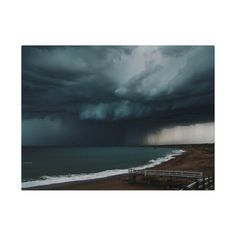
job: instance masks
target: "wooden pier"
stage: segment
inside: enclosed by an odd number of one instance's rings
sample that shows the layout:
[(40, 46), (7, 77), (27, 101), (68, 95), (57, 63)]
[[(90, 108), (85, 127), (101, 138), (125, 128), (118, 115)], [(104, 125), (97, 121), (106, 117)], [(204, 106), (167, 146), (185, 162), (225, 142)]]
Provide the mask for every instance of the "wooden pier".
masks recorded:
[(163, 177), (173, 177), (193, 179), (200, 179), (203, 177), (203, 173), (201, 172), (180, 171), (176, 171), (160, 170), (146, 170), (148, 169), (141, 170), (129, 169), (129, 182), (131, 183), (135, 183), (136, 181), (136, 176), (140, 175), (146, 177), (158, 177), (162, 176)]
[[(139, 170), (133, 169), (129, 169), (129, 175), (128, 180), (130, 184), (135, 184), (137, 181), (137, 176), (142, 177), (143, 180), (147, 183), (154, 183), (152, 182), (158, 183), (159, 180), (163, 178), (171, 180), (168, 182), (174, 182), (174, 180), (179, 179), (185, 179), (186, 183), (184, 187), (178, 188), (183, 190), (206, 189), (214, 189), (214, 178), (212, 177), (203, 177), (203, 172), (181, 171), (157, 170), (151, 170), (147, 169)], [(190, 180), (195, 181), (190, 184), (189, 184)]]

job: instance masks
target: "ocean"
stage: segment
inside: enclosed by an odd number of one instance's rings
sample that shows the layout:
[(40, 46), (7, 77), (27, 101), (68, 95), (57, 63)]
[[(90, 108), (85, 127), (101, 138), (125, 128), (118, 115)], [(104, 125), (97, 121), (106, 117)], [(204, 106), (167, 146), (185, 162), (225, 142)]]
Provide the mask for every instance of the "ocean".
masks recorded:
[(152, 167), (168, 160), (175, 158), (175, 156), (180, 155), (184, 150), (168, 147), (133, 147), (22, 147), (22, 188), (59, 183), (74, 181), (94, 179), (128, 173), (128, 168), (142, 169)]

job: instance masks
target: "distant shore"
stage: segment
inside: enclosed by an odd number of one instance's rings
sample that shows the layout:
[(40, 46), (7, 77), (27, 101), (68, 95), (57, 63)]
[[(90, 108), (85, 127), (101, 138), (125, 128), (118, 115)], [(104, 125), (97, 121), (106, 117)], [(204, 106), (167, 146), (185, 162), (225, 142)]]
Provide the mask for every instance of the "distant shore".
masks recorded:
[[(202, 144), (197, 145), (179, 145), (178, 147), (187, 151), (174, 159), (162, 163), (150, 169), (161, 170), (169, 170), (192, 171), (202, 171), (204, 176), (214, 176), (214, 144)], [(163, 189), (155, 185), (148, 185), (141, 183), (129, 184), (127, 180), (128, 178), (128, 174), (123, 174), (99, 179), (80, 181), (69, 182), (42, 186), (32, 187), (25, 190), (148, 190)]]

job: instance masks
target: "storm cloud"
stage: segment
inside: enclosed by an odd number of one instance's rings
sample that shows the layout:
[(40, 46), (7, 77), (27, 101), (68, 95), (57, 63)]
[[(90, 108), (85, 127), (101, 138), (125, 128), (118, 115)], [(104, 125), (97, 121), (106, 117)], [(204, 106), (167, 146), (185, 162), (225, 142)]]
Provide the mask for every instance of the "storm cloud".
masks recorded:
[(40, 145), (69, 145), (122, 145), (145, 144), (145, 138), (151, 132), (181, 125), (189, 125), (201, 123), (214, 122), (214, 47), (209, 46), (69, 46), (22, 46), (22, 130), (23, 144)]

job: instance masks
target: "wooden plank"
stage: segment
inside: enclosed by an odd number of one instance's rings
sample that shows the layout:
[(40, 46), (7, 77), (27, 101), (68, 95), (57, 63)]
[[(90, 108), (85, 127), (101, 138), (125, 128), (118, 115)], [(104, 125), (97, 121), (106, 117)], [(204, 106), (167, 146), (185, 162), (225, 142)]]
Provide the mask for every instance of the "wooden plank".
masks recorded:
[(189, 190), (194, 189), (197, 185), (197, 181), (194, 182), (188, 185), (186, 189)]

